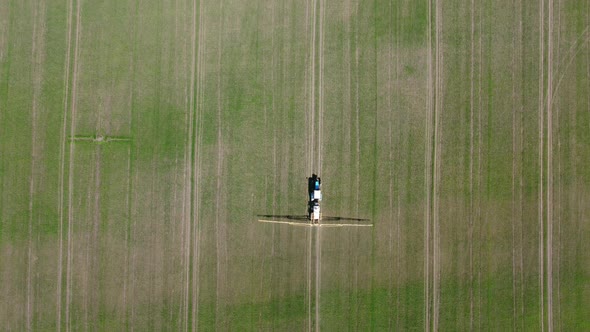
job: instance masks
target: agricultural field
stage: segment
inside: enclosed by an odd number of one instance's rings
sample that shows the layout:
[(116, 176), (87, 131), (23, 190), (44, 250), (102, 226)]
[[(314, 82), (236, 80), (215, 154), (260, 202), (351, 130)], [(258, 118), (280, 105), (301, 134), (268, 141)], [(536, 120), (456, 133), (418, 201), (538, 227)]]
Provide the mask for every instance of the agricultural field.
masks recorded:
[[(477, 330), (590, 331), (590, 0), (247, 0), (102, 0), (0, 0), (0, 331), (41, 330), (139, 330), (267, 330), (288, 331)], [(257, 222), (263, 216), (305, 216), (307, 178), (315, 172), (322, 177), (323, 215), (367, 220), (373, 227), (307, 227)]]

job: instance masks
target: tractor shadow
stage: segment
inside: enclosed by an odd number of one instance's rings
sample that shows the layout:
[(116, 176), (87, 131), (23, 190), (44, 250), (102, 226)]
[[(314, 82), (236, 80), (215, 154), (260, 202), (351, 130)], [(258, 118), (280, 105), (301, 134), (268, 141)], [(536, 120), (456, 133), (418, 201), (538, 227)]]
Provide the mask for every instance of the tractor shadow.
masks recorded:
[[(284, 219), (302, 221), (309, 221), (309, 217), (306, 215), (273, 215), (267, 214), (265, 215), (257, 215), (257, 217), (271, 218), (276, 219)], [(354, 218), (338, 216), (324, 216), (321, 221), (370, 221), (370, 219), (360, 218)]]
[(268, 215), (257, 215), (257, 217), (271, 218), (276, 219), (284, 219), (302, 221), (307, 221), (309, 220), (308, 215), (272, 215), (266, 214)]

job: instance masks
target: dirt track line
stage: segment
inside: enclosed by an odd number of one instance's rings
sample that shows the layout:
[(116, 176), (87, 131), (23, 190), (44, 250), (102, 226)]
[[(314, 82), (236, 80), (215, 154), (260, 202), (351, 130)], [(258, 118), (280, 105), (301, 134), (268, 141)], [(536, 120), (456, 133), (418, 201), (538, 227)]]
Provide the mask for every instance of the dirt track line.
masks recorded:
[[(131, 198), (131, 194), (133, 185), (132, 178), (132, 160), (133, 156), (132, 152), (133, 148), (133, 144), (129, 144), (127, 159), (127, 185), (126, 202), (127, 224), (125, 228), (124, 235), (125, 239), (124, 244), (125, 251), (124, 258), (123, 295), (123, 320), (127, 328), (128, 326), (128, 317), (127, 312), (129, 280), (129, 260), (130, 228), (132, 215)], [(134, 46), (130, 55), (130, 61), (129, 65), (130, 75), (130, 90), (128, 102), (129, 132), (129, 137), (133, 136), (133, 118), (134, 114), (133, 110), (134, 102), (135, 74), (135, 60), (136, 50)], [(136, 32), (137, 30), (135, 18), (137, 14), (134, 15), (131, 27), (131, 41), (135, 44), (137, 37)]]
[[(356, 172), (357, 170), (356, 178), (355, 195), (356, 195), (355, 199), (356, 205), (355, 214), (358, 215), (360, 206), (360, 176), (361, 178), (360, 163), (361, 148), (360, 139), (360, 96), (359, 91), (360, 79), (359, 60), (360, 56), (359, 45), (359, 37), (358, 26), (355, 26), (355, 85), (355, 108), (356, 150)], [(359, 6), (357, 2), (357, 11)]]
[(221, 248), (220, 225), (220, 206), (222, 183), (223, 154), (222, 113), (222, 82), (221, 78), (222, 66), (222, 60), (223, 44), (222, 40), (223, 34), (223, 19), (224, 15), (223, 8), (224, 1), (220, 0), (220, 7), (219, 33), (218, 44), (218, 56), (217, 63), (218, 67), (217, 84), (218, 93), (217, 98), (218, 105), (217, 109), (218, 131), (217, 135), (218, 147), (217, 164), (216, 203), (215, 229), (216, 237), (216, 289), (215, 312), (215, 318), (216, 326), (220, 326), (219, 302), (221, 289), (220, 274), (221, 274), (220, 253)]
[[(514, 34), (512, 40), (512, 45), (513, 49), (511, 62), (512, 72), (512, 157), (512, 171), (511, 192), (512, 236), (512, 285), (513, 325), (513, 330), (516, 330), (517, 316), (517, 276), (516, 276), (518, 267), (516, 262), (517, 258), (516, 253), (516, 220), (518, 216), (516, 204), (516, 200), (517, 192), (516, 188), (517, 160), (518, 141), (517, 130), (517, 112), (518, 100), (516, 92), (517, 72), (517, 55), (516, 55), (519, 45), (518, 41), (520, 37), (520, 31), (518, 28), (516, 33)], [(514, 8), (516, 6), (513, 1), (513, 16), (514, 14), (513, 24), (517, 26), (517, 21), (516, 17), (519, 15), (519, 11)]]
[(553, 239), (553, 152), (553, 132), (552, 121), (553, 113), (552, 106), (553, 54), (553, 49), (552, 45), (553, 41), (553, 0), (548, 0), (548, 36), (547, 41), (548, 45), (547, 56), (547, 136), (547, 195), (547, 237), (546, 241), (547, 261), (547, 325), (549, 331), (553, 331), (553, 267), (552, 263)]
[(475, 5), (474, 0), (471, 0), (471, 52), (470, 75), (470, 143), (469, 178), (469, 228), (468, 232), (469, 252), (469, 281), (470, 287), (469, 291), (470, 307), (470, 331), (473, 331), (474, 307), (474, 281), (473, 238), (474, 208), (474, 201), (473, 197), (474, 191), (473, 179), (474, 157), (474, 122), (475, 78)]
[[(69, 159), (68, 186), (68, 255), (66, 273), (66, 332), (71, 329), (71, 325), (70, 309), (72, 293), (72, 281), (73, 259), (73, 243), (72, 236), (73, 220), (74, 216), (73, 211), (73, 198), (74, 162), (75, 144), (70, 144)], [(75, 133), (77, 98), (77, 75), (79, 63), (78, 62), (80, 34), (81, 17), (80, 13), (81, 9), (81, 5), (77, 0), (76, 5), (76, 27), (74, 51), (74, 57), (72, 79), (72, 93), (70, 107), (71, 107), (70, 114), (71, 118), (70, 131), (70, 136), (73, 137)]]
[[(401, 191), (398, 191), (397, 196), (397, 237), (396, 241), (397, 247), (397, 258), (396, 262), (397, 282), (396, 293), (401, 295), (402, 281), (403, 283), (402, 274), (402, 222), (401, 209), (402, 205), (401, 198)], [(398, 330), (402, 330), (401, 326), (402, 322), (400, 318), (401, 312), (401, 296), (397, 295), (396, 298), (396, 323), (394, 328), (390, 326), (390, 329)], [(398, 8), (396, 11), (397, 15), (395, 21), (397, 24), (397, 28), (396, 49), (401, 49), (401, 37), (399, 36), (401, 29), (401, 16), (399, 8), (399, 4), (397, 4)], [(400, 78), (400, 74), (402, 71), (400, 63), (400, 56), (395, 56), (395, 62), (396, 66), (395, 73), (395, 81), (398, 82)], [(396, 185), (394, 178), (395, 171), (396, 153), (392, 152), (392, 165), (391, 172), (392, 185)], [(390, 45), (390, 59), (393, 57), (392, 42)], [(392, 97), (394, 89), (392, 84), (390, 84), (390, 94)], [(390, 108), (392, 121), (393, 122), (393, 107)], [(390, 128), (391, 132), (390, 137), (393, 133), (393, 125), (390, 121), (391, 126)], [(397, 151), (397, 157), (400, 158), (400, 150)], [(398, 140), (401, 135), (397, 135)], [(406, 190), (410, 190), (407, 187)]]
[(443, 129), (441, 123), (442, 122), (444, 81), (443, 76), (443, 56), (441, 38), (442, 40), (442, 11), (440, 3), (436, 0), (436, 27), (435, 31), (436, 49), (436, 73), (435, 106), (434, 143), (434, 166), (433, 197), (433, 257), (434, 261), (433, 266), (433, 327), (434, 331), (438, 331), (440, 296), (440, 292), (439, 288), (441, 271), (440, 252), (440, 218), (439, 214), (441, 170), (442, 165), (441, 158), (443, 145), (442, 134)]
[[(59, 157), (60, 163), (58, 195), (59, 240), (58, 273), (57, 280), (56, 303), (56, 323), (57, 331), (61, 332), (61, 315), (62, 303), (63, 253), (64, 203), (65, 157), (67, 136), (67, 118), (69, 106), (69, 75), (71, 47), (72, 23), (73, 0), (69, 0), (67, 16), (67, 26), (66, 49), (64, 71), (64, 84), (63, 88), (64, 92), (63, 102), (64, 106), (62, 128), (60, 139), (60, 148)], [(69, 204), (68, 209), (71, 209)]]
[[(306, 296), (305, 302), (307, 306), (307, 331), (312, 331), (312, 320), (311, 307), (312, 303), (311, 298), (311, 250), (312, 252), (311, 243), (311, 230), (306, 230), (308, 245), (306, 249), (306, 265), (307, 273), (306, 292), (305, 296)], [(306, 111), (306, 135), (305, 140), (307, 145), (306, 160), (307, 168), (306, 172), (310, 177), (312, 170), (312, 156), (310, 152), (310, 137), (312, 133), (310, 130), (311, 126), (310, 121), (310, 112), (311, 108), (308, 104), (308, 108)], [(310, 12), (310, 0), (306, 0), (305, 21), (305, 36), (308, 36), (310, 32), (309, 26), (310, 26), (309, 20)], [(310, 69), (311, 57), (306, 59), (304, 75), (304, 82), (308, 82), (311, 76)], [(305, 88), (306, 99), (311, 98), (310, 90)]]
[[(324, 31), (323, 27), (325, 18), (325, 0), (320, 0), (319, 27), (319, 84), (318, 126), (318, 151), (317, 170), (320, 175), (322, 172), (322, 164), (323, 124), (322, 124), (324, 108), (323, 90), (324, 88), (323, 80), (324, 70), (324, 61), (323, 57), (324, 49)], [(316, 331), (320, 331), (321, 295), (321, 235), (319, 227), (316, 233)], [(337, 225), (333, 225), (333, 227), (338, 227)]]
[(482, 126), (483, 98), (483, 85), (482, 81), (483, 75), (483, 18), (483, 6), (479, 6), (480, 10), (479, 15), (479, 33), (478, 37), (479, 59), (478, 94), (478, 196), (477, 219), (479, 228), (478, 233), (479, 238), (478, 241), (478, 289), (479, 293), (478, 300), (478, 330), (482, 330), (482, 316), (481, 312), (482, 304), (481, 280), (482, 254), (482, 189), (483, 177), (482, 164), (483, 154), (482, 150), (483, 144)]
[[(388, 14), (389, 18), (388, 40), (389, 44), (388, 48), (387, 75), (388, 92), (387, 96), (388, 122), (388, 140), (389, 152), (388, 156), (389, 168), (389, 184), (388, 188), (389, 206), (389, 221), (394, 222), (393, 214), (394, 209), (393, 198), (394, 200), (393, 183), (394, 167), (392, 129), (393, 126), (392, 93), (393, 95), (391, 65), (393, 61), (392, 48), (393, 41), (392, 22), (394, 22), (392, 12), (394, 7), (390, 1)], [(397, 227), (396, 232), (398, 249), (395, 268), (397, 273), (396, 280), (399, 288), (400, 273), (399, 228), (400, 218), (397, 218)], [(393, 227), (389, 227), (388, 238), (388, 254), (393, 257)], [(399, 296), (397, 296), (396, 309), (397, 314), (396, 320), (399, 324)], [(388, 305), (392, 307), (392, 293), (390, 288), (388, 291)], [(389, 275), (389, 283), (392, 284), (394, 279), (392, 269), (388, 269)], [(388, 329), (392, 330), (392, 316), (388, 317)], [(399, 62), (396, 60), (396, 71), (398, 68)], [(397, 70), (396, 77), (397, 79)]]
[[(185, 123), (186, 137), (183, 144), (184, 151), (183, 156), (183, 187), (181, 215), (182, 225), (180, 232), (182, 265), (184, 269), (181, 276), (181, 282), (184, 288), (181, 297), (181, 304), (179, 307), (180, 324), (186, 331), (187, 317), (187, 302), (188, 298), (187, 294), (188, 284), (188, 270), (187, 251), (186, 247), (187, 243), (187, 226), (190, 213), (190, 196), (191, 184), (190, 182), (191, 174), (190, 162), (191, 158), (191, 145), (190, 145), (192, 134), (192, 116), (190, 102), (191, 79), (189, 77), (184, 95), (185, 101)], [(182, 63), (184, 66), (185, 60), (183, 57)], [(185, 47), (182, 50), (184, 55)], [(183, 5), (185, 11), (186, 9)]]
[[(33, 232), (32, 228), (33, 220), (35, 180), (35, 173), (36, 161), (38, 154), (36, 142), (37, 140), (37, 125), (38, 100), (41, 81), (39, 70), (37, 49), (38, 27), (38, 9), (34, 3), (33, 8), (33, 21), (32, 44), (31, 54), (32, 64), (33, 95), (31, 120), (32, 124), (31, 147), (32, 152), (30, 180), (29, 184), (28, 227), (27, 263), (26, 312), (26, 326), (28, 331), (31, 331), (33, 298), (32, 279), (32, 260)], [(44, 3), (41, 0), (40, 4)]]
[(125, 246), (124, 265), (123, 288), (123, 305), (124, 311), (123, 315), (124, 317), (125, 325), (127, 325), (127, 305), (128, 301), (127, 297), (128, 289), (129, 263), (129, 226), (131, 219), (131, 209), (132, 173), (131, 158), (132, 160), (132, 147), (130, 143), (128, 151), (127, 176), (127, 192), (126, 197), (127, 217), (127, 221), (128, 225), (125, 228), (124, 237), (125, 235)]
[(312, 29), (311, 48), (311, 52), (310, 56), (311, 60), (310, 90), (310, 123), (311, 127), (310, 136), (310, 145), (311, 165), (312, 173), (316, 168), (314, 157), (315, 149), (315, 58), (316, 50), (315, 52), (316, 27), (317, 17), (316, 12), (317, 4), (317, 0), (313, 0), (312, 19)]
[(428, 75), (427, 79), (428, 93), (426, 116), (426, 139), (425, 158), (426, 200), (424, 210), (425, 214), (424, 233), (424, 249), (425, 253), (424, 268), (424, 290), (425, 312), (425, 329), (430, 329), (430, 232), (431, 210), (431, 192), (432, 170), (432, 133), (433, 99), (433, 79), (432, 68), (433, 64), (432, 57), (432, 1), (428, 1), (428, 24), (427, 41), (428, 45), (427, 50)]
[[(566, 75), (568, 69), (575, 59), (579, 52), (583, 49), (583, 45), (581, 42), (583, 41), (587, 43), (590, 42), (589, 34), (590, 30), (590, 26), (587, 26), (580, 34), (576, 40), (571, 46), (569, 50), (565, 54), (570, 54), (569, 61), (565, 62), (558, 66), (556, 73), (561, 73), (553, 89), (552, 93), (553, 97), (557, 95), (563, 79)], [(558, 48), (558, 54), (559, 52), (559, 46)]]
[(322, 172), (322, 161), (323, 131), (324, 98), (324, 29), (323, 29), (325, 18), (325, 0), (320, 0), (319, 29), (319, 81), (318, 86), (319, 90), (318, 121), (318, 157), (317, 164), (318, 173), (321, 174)]
[[(561, 158), (562, 153), (561, 149), (560, 120), (560, 110), (559, 105), (556, 108), (556, 122), (555, 126), (557, 129), (557, 177), (558, 181), (557, 186), (557, 205), (556, 209), (557, 213), (556, 217), (557, 229), (557, 248), (556, 269), (557, 281), (556, 279), (557, 286), (556, 295), (557, 301), (556, 324), (559, 331), (563, 330), (561, 315), (561, 296), (560, 277), (561, 273), (560, 269), (561, 263), (561, 214), (562, 190), (561, 173), (562, 175)], [(557, 52), (555, 61), (558, 65), (560, 61), (561, 29), (561, 0), (558, 0), (558, 7), (557, 38)], [(555, 89), (555, 96), (557, 99), (556, 91)]]
[[(271, 80), (272, 84), (271, 93), (271, 109), (274, 115), (275, 113), (275, 87), (275, 55), (274, 32), (276, 12), (275, 11), (276, 4), (274, 1), (271, 7), (271, 30), (273, 31), (271, 35)], [(271, 192), (272, 202), (272, 213), (276, 214), (276, 205), (277, 177), (278, 170), (277, 163), (277, 128), (273, 126), (272, 163), (273, 167), (272, 188)], [(275, 230), (273, 227), (271, 238), (271, 257), (274, 257), (275, 251)], [(272, 266), (271, 268), (271, 276), (272, 274)]]
[(183, 324), (188, 331), (189, 317), (189, 302), (192, 304), (190, 293), (192, 276), (191, 271), (192, 230), (194, 207), (193, 202), (194, 184), (193, 180), (195, 151), (194, 152), (195, 120), (196, 116), (195, 111), (195, 84), (196, 62), (196, 43), (197, 39), (196, 22), (196, 2), (193, 0), (192, 5), (191, 48), (191, 60), (189, 86), (188, 119), (188, 132), (185, 149), (188, 151), (188, 156), (185, 162), (186, 172), (188, 175), (185, 181), (185, 187), (187, 191), (185, 194), (186, 207), (184, 219), (185, 223), (184, 231), (185, 241), (184, 247), (185, 273), (184, 277), (185, 279), (184, 308), (184, 319)]
[[(311, 100), (311, 88), (308, 89), (305, 85), (305, 101), (306, 105), (305, 114), (305, 127), (306, 131), (305, 140), (305, 146), (307, 147), (305, 159), (306, 167), (306, 174), (311, 174), (312, 169), (311, 164), (311, 158), (310, 139), (311, 133), (308, 131), (311, 126), (310, 120)], [(310, 31), (309, 24), (310, 26), (309, 19), (310, 6), (309, 4), (310, 0), (305, 0), (305, 37), (309, 36)], [(311, 56), (306, 56), (305, 61), (304, 82), (311, 82)], [(311, 55), (311, 42), (309, 42), (309, 52)]]
[[(309, 81), (310, 87), (309, 91), (310, 95), (309, 116), (309, 155), (310, 171), (314, 173), (318, 171), (315, 158), (315, 119), (316, 105), (315, 98), (316, 90), (315, 83), (316, 79), (315, 75), (316, 57), (316, 36), (317, 14), (317, 0), (313, 0), (311, 12), (311, 27), (310, 50), (310, 70)], [(317, 331), (318, 328), (317, 322), (318, 320), (318, 316), (317, 305), (318, 307), (317, 268), (318, 261), (317, 252), (317, 235), (315, 244), (316, 248), (315, 261), (316, 261), (315, 282), (315, 316), (313, 321), (311, 318), (311, 273), (312, 245), (313, 239), (312, 234), (312, 230), (309, 231), (308, 278), (309, 304), (308, 313), (310, 318), (309, 329), (311, 331), (312, 321)]]
[(440, 299), (439, 284), (441, 270), (440, 265), (440, 217), (439, 213), (440, 195), (440, 177), (442, 164), (441, 160), (443, 140), (442, 139), (442, 123), (443, 99), (444, 83), (442, 70), (443, 64), (443, 56), (441, 43), (442, 35), (442, 9), (439, 0), (436, 0), (436, 38), (436, 73), (435, 71), (436, 79), (435, 98), (436, 102), (435, 107), (435, 120), (434, 133), (435, 131), (434, 166), (433, 197), (433, 223), (434, 245), (433, 249), (434, 267), (433, 265), (434, 281), (433, 297), (434, 301), (434, 331), (438, 330), (439, 304)]
[(310, 229), (306, 232), (308, 235), (308, 244), (307, 253), (308, 251), (307, 260), (307, 283), (308, 295), (307, 293), (308, 299), (308, 331), (312, 331), (312, 322), (313, 324), (311, 309), (311, 289), (312, 285), (311, 281), (312, 279), (311, 274), (311, 270), (312, 262), (311, 264), (312, 256), (312, 230)]
[(543, 154), (544, 126), (544, 67), (544, 28), (545, 24), (544, 19), (544, 1), (541, 1), (539, 12), (539, 73), (538, 124), (539, 136), (538, 140), (539, 166), (539, 180), (538, 203), (538, 220), (539, 232), (538, 237), (539, 270), (540, 318), (541, 330), (544, 331), (544, 308), (545, 304), (544, 299), (544, 240), (543, 193), (543, 178), (544, 170), (543, 165), (544, 161)]
[(89, 292), (89, 296), (91, 304), (89, 309), (91, 314), (91, 321), (97, 319), (99, 310), (96, 304), (98, 299), (99, 287), (98, 276), (100, 272), (99, 269), (99, 263), (100, 247), (98, 243), (98, 240), (100, 228), (100, 204), (101, 190), (100, 192), (101, 184), (101, 147), (99, 144), (95, 149), (94, 175), (95, 179), (94, 189), (93, 224), (92, 236), (89, 247), (93, 250), (89, 251), (89, 255), (91, 258), (91, 263), (89, 267), (91, 282), (88, 284), (94, 285)]
[(321, 300), (320, 302), (321, 296), (321, 233), (319, 227), (316, 232), (316, 251), (315, 256), (316, 254), (316, 290), (315, 319), (315, 330), (320, 332), (320, 308)]
[[(520, 312), (521, 322), (521, 330), (524, 330), (525, 326), (524, 317), (525, 317), (524, 286), (524, 257), (523, 253), (524, 239), (524, 228), (523, 224), (524, 206), (524, 179), (522, 167), (519, 173), (519, 226), (520, 244), (519, 248), (520, 258), (519, 265), (520, 263), (520, 298), (521, 308)], [(519, 104), (520, 120), (520, 144), (519, 151), (520, 161), (524, 160), (524, 109), (523, 111), (524, 106)], [(520, 15), (519, 26), (519, 34), (522, 41), (523, 35), (523, 22), (522, 17), (523, 15), (522, 0), (519, 0), (519, 7), (518, 11)], [(521, 78), (521, 90), (524, 86), (524, 79)], [(522, 63), (522, 48), (519, 55)]]
[(195, 195), (193, 204), (196, 209), (193, 216), (194, 222), (194, 228), (195, 246), (193, 270), (193, 322), (192, 326), (194, 331), (198, 329), (199, 299), (200, 290), (199, 285), (199, 281), (200, 241), (199, 221), (200, 201), (200, 193), (201, 147), (203, 127), (202, 115), (203, 109), (203, 91), (204, 69), (203, 71), (204, 37), (203, 8), (202, 1), (199, 1), (199, 37), (197, 55), (198, 53), (197, 70), (197, 115), (198, 127), (196, 140), (196, 158), (194, 162), (195, 176), (194, 185)]

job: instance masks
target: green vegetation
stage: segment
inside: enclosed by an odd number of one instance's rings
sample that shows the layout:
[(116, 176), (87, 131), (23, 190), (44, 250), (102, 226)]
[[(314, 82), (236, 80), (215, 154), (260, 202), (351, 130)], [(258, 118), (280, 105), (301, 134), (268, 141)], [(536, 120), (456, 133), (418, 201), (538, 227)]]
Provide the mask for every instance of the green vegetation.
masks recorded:
[[(0, 299), (0, 330), (83, 330), (185, 330), (305, 330), (319, 323), (323, 330), (540, 330), (542, 326), (566, 331), (590, 329), (589, 311), (590, 195), (590, 55), (589, 45), (590, 7), (587, 2), (506, 0), (485, 2), (417, 0), (164, 1), (156, 3), (114, 0), (96, 2), (69, 0), (60, 2), (0, 0)], [(257, 215), (300, 216), (306, 214), (306, 178), (316, 171), (323, 179), (323, 216), (370, 218), (374, 228), (313, 228), (256, 223)], [(72, 140), (70, 136), (129, 137), (129, 141)]]

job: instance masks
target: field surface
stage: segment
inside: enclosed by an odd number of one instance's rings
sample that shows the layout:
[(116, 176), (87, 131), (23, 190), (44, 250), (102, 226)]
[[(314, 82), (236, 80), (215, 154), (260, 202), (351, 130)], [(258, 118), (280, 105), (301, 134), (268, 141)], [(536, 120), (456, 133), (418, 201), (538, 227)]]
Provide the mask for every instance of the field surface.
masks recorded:
[[(0, 330), (115, 331), (192, 330), (363, 331), (402, 330), (589, 331), (590, 323), (590, 0), (248, 0), (102, 0), (0, 0)], [(327, 223), (366, 223), (369, 227), (302, 227), (298, 224), (262, 223), (259, 218), (305, 223), (308, 178), (314, 172), (322, 176), (323, 214)]]

